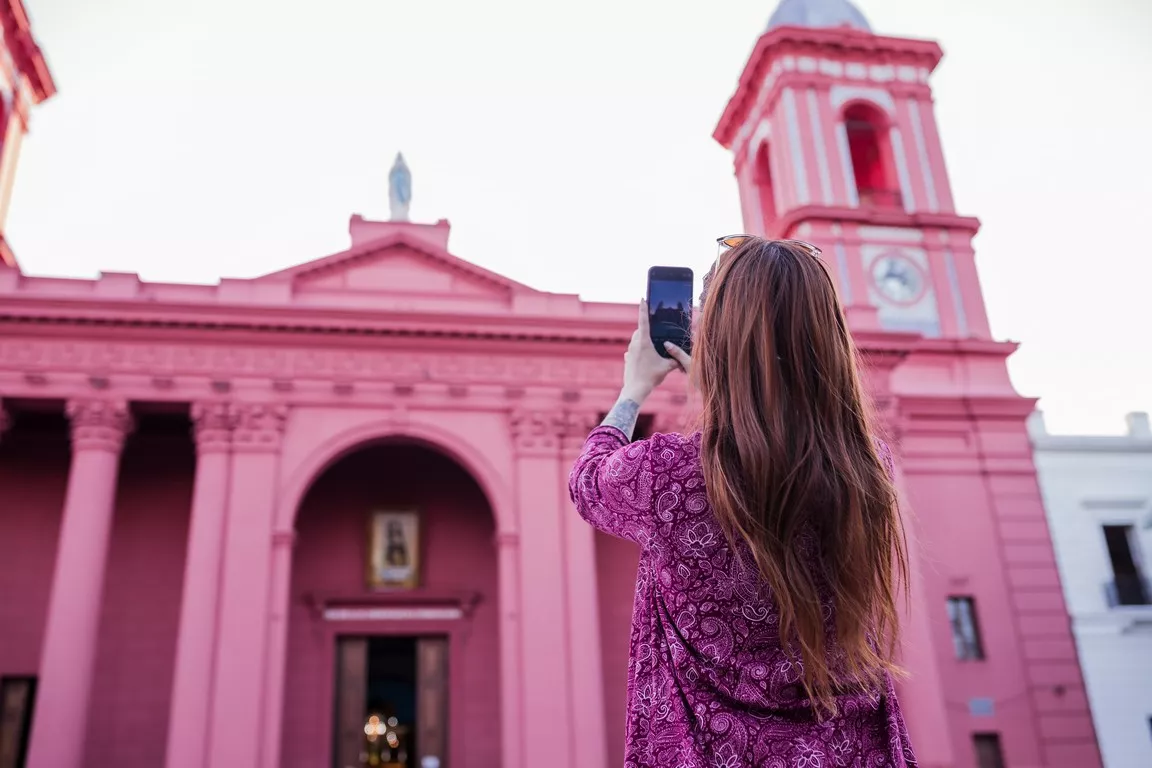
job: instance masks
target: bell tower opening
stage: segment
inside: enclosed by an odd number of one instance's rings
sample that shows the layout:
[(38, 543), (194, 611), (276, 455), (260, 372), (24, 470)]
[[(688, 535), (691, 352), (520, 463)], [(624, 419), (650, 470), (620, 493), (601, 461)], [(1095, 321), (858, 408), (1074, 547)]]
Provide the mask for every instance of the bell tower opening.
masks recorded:
[(843, 116), (858, 199), (862, 207), (902, 209), (903, 201), (895, 175), (886, 119), (874, 106), (858, 103), (847, 107)]

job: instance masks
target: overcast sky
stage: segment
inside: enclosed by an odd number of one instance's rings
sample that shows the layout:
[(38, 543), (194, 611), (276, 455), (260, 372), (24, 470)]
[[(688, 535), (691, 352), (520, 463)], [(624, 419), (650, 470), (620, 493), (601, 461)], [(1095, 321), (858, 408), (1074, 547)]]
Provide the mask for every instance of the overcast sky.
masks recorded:
[[(708, 267), (716, 236), (742, 229), (730, 157), (710, 136), (774, 1), (731, 0), (709, 2), (456, 0), (24, 0), (60, 91), (36, 111), (22, 157), (7, 233), (27, 273), (91, 277), (99, 271), (134, 271), (147, 280), (204, 282), (257, 275), (344, 249), (350, 213), (387, 218), (387, 170), (401, 149), (414, 173), (413, 219), (451, 219), (453, 253), (541, 289), (579, 293), (586, 299), (632, 301), (643, 295), (645, 269), (654, 262)], [(983, 220), (976, 255), (995, 335), (1024, 343), (1009, 365), (1020, 393), (1040, 397), (1052, 431), (1120, 432), (1127, 410), (1152, 410), (1152, 252), (1147, 223), (1152, 210), (1152, 7), (1148, 0), (860, 0), (859, 6), (879, 33), (937, 39), (946, 55), (932, 82), (958, 210)]]

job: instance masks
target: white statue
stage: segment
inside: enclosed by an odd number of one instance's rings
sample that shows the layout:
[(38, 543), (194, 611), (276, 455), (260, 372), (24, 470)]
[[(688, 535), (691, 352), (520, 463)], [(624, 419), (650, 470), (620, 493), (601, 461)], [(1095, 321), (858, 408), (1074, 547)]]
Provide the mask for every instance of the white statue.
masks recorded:
[(398, 153), (388, 177), (389, 181), (389, 202), (392, 221), (409, 221), (409, 210), (412, 194), (412, 180), (411, 173), (401, 153)]

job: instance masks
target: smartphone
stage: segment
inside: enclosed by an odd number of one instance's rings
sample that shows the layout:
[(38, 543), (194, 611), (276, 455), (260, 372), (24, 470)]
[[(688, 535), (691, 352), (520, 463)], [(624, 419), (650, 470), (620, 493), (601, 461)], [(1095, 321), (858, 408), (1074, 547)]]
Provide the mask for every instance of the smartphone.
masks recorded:
[(693, 283), (693, 273), (690, 268), (678, 267), (654, 266), (648, 272), (647, 302), (651, 340), (657, 352), (665, 358), (672, 357), (663, 346), (665, 341), (671, 342), (691, 354), (691, 338)]

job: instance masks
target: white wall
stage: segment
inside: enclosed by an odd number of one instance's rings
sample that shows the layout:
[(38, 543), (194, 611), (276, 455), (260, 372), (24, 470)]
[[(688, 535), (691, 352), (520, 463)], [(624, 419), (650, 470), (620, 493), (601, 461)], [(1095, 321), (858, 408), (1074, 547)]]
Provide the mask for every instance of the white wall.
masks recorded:
[(1041, 487), (1057, 558), (1105, 768), (1149, 768), (1152, 759), (1152, 606), (1109, 606), (1103, 586), (1113, 578), (1102, 526), (1134, 524), (1145, 576), (1152, 576), (1152, 437), (1146, 414), (1130, 415), (1128, 434), (1120, 437), (1047, 435), (1041, 415), (1035, 414), (1029, 425)]

